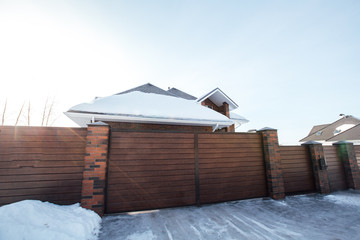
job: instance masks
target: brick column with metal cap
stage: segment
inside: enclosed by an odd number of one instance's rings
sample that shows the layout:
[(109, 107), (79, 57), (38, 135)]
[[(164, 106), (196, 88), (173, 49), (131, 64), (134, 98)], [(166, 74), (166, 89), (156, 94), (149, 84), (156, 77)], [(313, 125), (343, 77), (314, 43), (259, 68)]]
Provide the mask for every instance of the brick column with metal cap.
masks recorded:
[(307, 146), (309, 150), (312, 165), (315, 184), (316, 190), (322, 194), (326, 194), (330, 193), (330, 187), (328, 175), (326, 162), (325, 159), (323, 147), (321, 143), (313, 141), (309, 141), (302, 144), (303, 146)]
[(263, 145), (264, 158), (268, 190), (268, 194), (271, 198), (276, 199), (281, 199), (285, 197), (284, 182), (282, 172), (280, 154), (280, 150), (278, 140), (277, 130), (270, 128), (264, 128), (257, 131), (261, 133)]
[(341, 161), (344, 167), (347, 184), (348, 187), (354, 189), (359, 190), (360, 188), (360, 172), (354, 148), (353, 143), (348, 142), (344, 141), (340, 141), (333, 144), (333, 145), (337, 147), (337, 151), (339, 158)]
[(82, 188), (82, 193), (81, 206), (85, 208), (90, 209), (96, 212), (101, 216), (104, 216), (105, 200), (106, 177), (107, 169), (108, 154), (109, 132), (109, 125), (102, 122), (97, 122), (88, 125), (87, 140), (85, 158), (85, 163), (83, 175)]

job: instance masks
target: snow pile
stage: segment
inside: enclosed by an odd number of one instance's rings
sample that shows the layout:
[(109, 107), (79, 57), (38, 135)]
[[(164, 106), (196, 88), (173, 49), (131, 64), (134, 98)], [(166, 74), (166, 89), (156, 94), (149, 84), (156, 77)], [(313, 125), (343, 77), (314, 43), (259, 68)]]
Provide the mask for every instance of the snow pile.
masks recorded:
[(95, 212), (80, 207), (79, 204), (61, 206), (47, 202), (43, 202), (35, 200), (26, 200), (0, 207), (0, 239), (25, 240), (43, 240), (41, 239), (52, 240), (58, 239), (65, 240), (95, 240), (99, 234), (101, 219)]
[(360, 192), (358, 192), (353, 190), (349, 190), (346, 192), (344, 191), (331, 194), (332, 195), (327, 195), (325, 198), (328, 200), (337, 204), (344, 205), (359, 207), (360, 207), (360, 204), (359, 197)]

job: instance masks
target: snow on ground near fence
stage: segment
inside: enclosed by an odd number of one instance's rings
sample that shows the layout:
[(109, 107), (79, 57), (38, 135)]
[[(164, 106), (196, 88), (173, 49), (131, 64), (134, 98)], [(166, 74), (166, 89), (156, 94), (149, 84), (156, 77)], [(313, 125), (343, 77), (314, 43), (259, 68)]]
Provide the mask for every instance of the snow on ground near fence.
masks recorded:
[(212, 240), (219, 239), (223, 240), (242, 239), (287, 239), (359, 239), (360, 233), (360, 191), (349, 190), (338, 192), (328, 195), (312, 194), (286, 197), (286, 199), (277, 201), (269, 199), (254, 199), (208, 205), (200, 207), (185, 207), (173, 209), (165, 209), (152, 211), (106, 216), (103, 220), (103, 228), (98, 239), (107, 240), (123, 239), (132, 240), (156, 240), (160, 239), (193, 240), (199, 239)]
[(43, 202), (35, 200), (26, 200), (0, 207), (0, 239), (23, 240), (59, 240), (96, 240), (99, 233), (101, 218), (93, 211), (82, 208), (78, 204), (63, 206), (58, 205), (47, 202)]

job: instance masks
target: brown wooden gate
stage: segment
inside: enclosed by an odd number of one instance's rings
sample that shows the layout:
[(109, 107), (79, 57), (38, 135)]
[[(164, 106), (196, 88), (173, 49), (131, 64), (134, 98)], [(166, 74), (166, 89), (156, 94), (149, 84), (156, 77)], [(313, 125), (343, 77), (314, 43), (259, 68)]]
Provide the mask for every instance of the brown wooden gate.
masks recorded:
[(199, 203), (209, 203), (249, 198), (262, 197), (267, 195), (266, 181), (262, 148), (261, 137), (258, 133), (234, 133), (216, 134), (212, 133), (208, 134), (198, 134), (198, 154), (200, 191), (199, 198)]
[(344, 167), (341, 161), (338, 157), (337, 155), (337, 151), (335, 146), (324, 146), (324, 153), (326, 161), (328, 168), (328, 174), (331, 192), (336, 191), (348, 189), (347, 188), (345, 173)]
[(281, 158), (282, 170), (284, 181), (285, 193), (290, 194), (300, 192), (311, 192), (315, 191), (315, 187), (314, 183), (313, 174), (310, 157), (307, 148), (304, 146), (280, 146), (280, 152)]
[(170, 207), (189, 205), (195, 204), (195, 174), (194, 151), (194, 133), (172, 133), (150, 132), (124, 132), (112, 130), (111, 137), (109, 164), (107, 198), (107, 205), (106, 212), (111, 213)]
[(111, 213), (191, 205), (266, 196), (267, 192), (261, 138), (259, 134), (244, 133), (224, 134), (188, 133), (142, 132), (128, 132), (112, 129), (109, 159), (106, 212)]

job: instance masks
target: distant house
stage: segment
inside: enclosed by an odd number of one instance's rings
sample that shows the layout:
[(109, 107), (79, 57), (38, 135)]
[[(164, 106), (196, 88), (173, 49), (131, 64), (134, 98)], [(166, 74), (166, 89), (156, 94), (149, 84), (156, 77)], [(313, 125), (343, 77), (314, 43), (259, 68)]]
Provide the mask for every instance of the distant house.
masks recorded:
[(126, 130), (163, 130), (186, 131), (214, 131), (235, 132), (235, 127), (248, 122), (248, 120), (232, 111), (238, 108), (237, 104), (218, 88), (215, 89), (199, 99), (189, 94), (175, 88), (170, 88), (166, 91), (149, 83), (107, 97), (94, 99), (92, 102), (79, 104), (72, 107), (64, 114), (79, 125), (83, 127), (92, 122), (97, 121), (107, 122), (110, 126)]
[(330, 124), (317, 125), (313, 127), (308, 135), (304, 138), (299, 141), (301, 142), (312, 141), (316, 141), (326, 143), (330, 143), (340, 141), (347, 141), (355, 143), (360, 143), (360, 119), (354, 117), (350, 115), (343, 115), (342, 118)]

